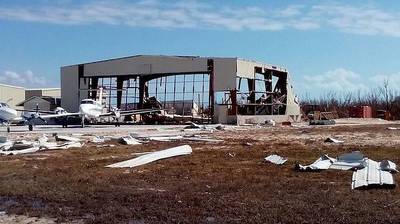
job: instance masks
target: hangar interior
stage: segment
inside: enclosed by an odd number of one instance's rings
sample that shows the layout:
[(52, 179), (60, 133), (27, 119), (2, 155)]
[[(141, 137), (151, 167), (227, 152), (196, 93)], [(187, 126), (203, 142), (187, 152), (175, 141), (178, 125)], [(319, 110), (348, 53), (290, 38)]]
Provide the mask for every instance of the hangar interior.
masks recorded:
[(161, 56), (140, 55), (61, 67), (61, 87), (62, 107), (71, 112), (77, 111), (81, 100), (87, 98), (98, 99), (100, 90), (102, 91), (103, 105), (107, 108), (116, 107), (122, 110), (157, 108), (166, 111), (161, 117), (173, 118), (173, 120), (194, 120), (200, 122), (229, 123), (233, 124), (256, 123), (262, 123), (270, 119), (278, 121), (300, 121), (300, 109), (290, 81), (290, 77), (286, 69), (253, 61), (236, 58), (228, 58), (185, 56)]

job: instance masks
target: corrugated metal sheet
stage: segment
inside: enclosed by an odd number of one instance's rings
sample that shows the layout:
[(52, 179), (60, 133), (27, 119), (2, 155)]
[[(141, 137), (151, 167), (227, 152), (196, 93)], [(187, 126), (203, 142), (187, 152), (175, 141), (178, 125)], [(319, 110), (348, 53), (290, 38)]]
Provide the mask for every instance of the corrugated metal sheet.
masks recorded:
[(278, 155), (274, 154), (272, 155), (270, 155), (265, 158), (265, 161), (280, 165), (285, 163), (287, 160), (287, 158), (284, 158)]
[(365, 168), (358, 170), (353, 173), (352, 180), (352, 189), (364, 188), (371, 187), (391, 187), (395, 186), (394, 180), (392, 175), (390, 172), (381, 170), (380, 167), (380, 163), (377, 162), (373, 160), (368, 159), (364, 160)]
[(130, 160), (124, 161), (106, 166), (106, 167), (115, 168), (130, 168), (146, 164), (155, 161), (162, 159), (178, 156), (191, 154), (192, 152), (192, 148), (188, 145), (182, 145), (184, 146), (180, 146), (164, 150), (153, 152)]

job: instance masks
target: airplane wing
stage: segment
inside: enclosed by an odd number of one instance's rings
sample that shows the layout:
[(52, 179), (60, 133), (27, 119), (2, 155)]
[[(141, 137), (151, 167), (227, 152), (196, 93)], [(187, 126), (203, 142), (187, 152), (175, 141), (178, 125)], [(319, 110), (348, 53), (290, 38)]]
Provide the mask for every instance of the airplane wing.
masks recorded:
[[(159, 109), (139, 109), (137, 110), (123, 111), (119, 111), (119, 114), (123, 116), (129, 115), (144, 114), (158, 112), (162, 111)], [(100, 117), (113, 116), (117, 115), (116, 114), (116, 112), (109, 112), (107, 113), (101, 114)]]
[(45, 119), (55, 118), (64, 117), (77, 117), (81, 115), (80, 113), (61, 113), (59, 114), (53, 114), (43, 115), (39, 115), (40, 118)]
[(38, 113), (51, 114), (55, 114), (55, 111), (51, 111), (37, 110), (30, 110), (20, 109), (16, 109), (16, 111), (27, 112)]

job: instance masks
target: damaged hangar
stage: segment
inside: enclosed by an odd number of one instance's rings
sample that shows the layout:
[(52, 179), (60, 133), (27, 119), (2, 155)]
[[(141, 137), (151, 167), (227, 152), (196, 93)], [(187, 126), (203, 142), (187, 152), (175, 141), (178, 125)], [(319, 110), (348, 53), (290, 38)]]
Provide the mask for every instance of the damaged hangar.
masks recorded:
[(209, 122), (229, 124), (262, 123), (273, 118), (276, 122), (300, 120), (300, 109), (298, 101), (293, 89), (288, 71), (283, 68), (253, 61), (236, 58), (202, 57), (192, 56), (163, 56), (139, 55), (61, 67), (61, 87), (62, 107), (68, 111), (74, 112), (78, 111), (80, 101), (87, 98), (98, 99), (100, 88), (103, 93), (102, 102), (107, 108), (116, 107), (122, 110), (143, 109), (158, 107), (164, 112), (164, 116), (180, 118), (187, 118)]

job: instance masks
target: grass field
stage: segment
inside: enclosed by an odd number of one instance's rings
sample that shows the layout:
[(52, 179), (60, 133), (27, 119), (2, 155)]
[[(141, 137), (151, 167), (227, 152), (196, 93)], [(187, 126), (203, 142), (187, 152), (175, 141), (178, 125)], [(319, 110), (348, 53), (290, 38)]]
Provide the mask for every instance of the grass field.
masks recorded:
[[(178, 141), (165, 143), (153, 142), (136, 146), (117, 145), (113, 148), (98, 148), (90, 145), (81, 149), (42, 152), (28, 155), (0, 157), (0, 210), (6, 210), (8, 214), (16, 214), (41, 217), (51, 217), (60, 222), (69, 222), (75, 220), (86, 223), (400, 223), (400, 189), (389, 189), (351, 190), (351, 171), (330, 170), (310, 173), (298, 172), (293, 169), (296, 162), (306, 165), (310, 164), (324, 153), (334, 157), (342, 153), (359, 150), (368, 157), (377, 161), (387, 158), (400, 165), (400, 131), (386, 129), (387, 125), (350, 126), (303, 128), (284, 127), (268, 128), (256, 128), (214, 132), (210, 135), (225, 141), (217, 143), (211, 143)], [(172, 158), (130, 169), (118, 169), (104, 168), (105, 165), (135, 157), (134, 153), (158, 150), (189, 143), (194, 150), (191, 155)], [(263, 162), (263, 158), (272, 153), (276, 153), (289, 158), (288, 162), (281, 166)], [(345, 140), (345, 144), (327, 144), (322, 141), (327, 137), (335, 137)], [(394, 174), (395, 182), (400, 182), (400, 174)]]

